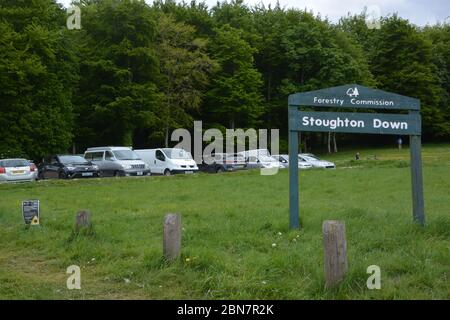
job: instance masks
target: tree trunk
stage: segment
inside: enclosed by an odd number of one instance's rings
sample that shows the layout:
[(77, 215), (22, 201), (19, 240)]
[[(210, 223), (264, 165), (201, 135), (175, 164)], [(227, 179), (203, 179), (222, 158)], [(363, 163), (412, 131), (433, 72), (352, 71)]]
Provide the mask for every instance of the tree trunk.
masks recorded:
[(328, 154), (331, 154), (331, 132), (328, 132), (327, 142), (327, 146)]
[(166, 126), (165, 131), (165, 147), (168, 148), (169, 146), (169, 130), (168, 126)]
[(301, 144), (302, 138), (302, 134), (300, 130), (298, 133), (298, 139), (299, 143), (298, 150), (299, 153), (302, 153), (302, 142)]
[(306, 154), (308, 152), (307, 143), (307, 136), (305, 133), (304, 142), (304, 148)]
[(333, 141), (334, 153), (337, 153), (338, 152), (336, 140), (336, 133), (333, 133)]

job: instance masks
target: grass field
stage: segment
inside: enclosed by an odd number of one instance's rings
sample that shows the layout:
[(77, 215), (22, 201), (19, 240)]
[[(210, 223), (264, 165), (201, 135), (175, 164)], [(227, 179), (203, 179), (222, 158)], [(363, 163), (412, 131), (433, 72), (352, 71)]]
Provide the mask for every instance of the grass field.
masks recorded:
[[(45, 181), (32, 184), (0, 185), (0, 299), (338, 299), (450, 299), (450, 145), (431, 145), (423, 147), (425, 205), (427, 226), (423, 229), (412, 222), (409, 150), (384, 149), (360, 150), (362, 161), (352, 161), (355, 150), (324, 158), (337, 162), (338, 170), (312, 170), (300, 172), (301, 231), (288, 231), (288, 173), (285, 169), (275, 176), (261, 176), (257, 170), (213, 175), (203, 174), (185, 176), (57, 181)], [(323, 254), (321, 224), (326, 219), (345, 220), (349, 260), (349, 273), (345, 280), (333, 290), (324, 290)], [(162, 224), (164, 215), (172, 211), (183, 215), (182, 259), (169, 265), (162, 258)], [(26, 229), (21, 214), (21, 201), (38, 198), (41, 202), (41, 226)], [(90, 237), (72, 237), (76, 211), (86, 209), (92, 211), (95, 234)], [(381, 290), (368, 290), (366, 267), (374, 264), (381, 268)], [(81, 266), (81, 290), (68, 290), (66, 268), (71, 265)], [(365, 160), (375, 154), (378, 160)]]

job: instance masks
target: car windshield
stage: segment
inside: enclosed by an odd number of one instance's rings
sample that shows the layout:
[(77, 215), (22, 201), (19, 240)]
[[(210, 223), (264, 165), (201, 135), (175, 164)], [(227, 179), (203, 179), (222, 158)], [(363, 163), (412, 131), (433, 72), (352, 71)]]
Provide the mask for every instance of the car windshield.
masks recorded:
[(116, 159), (119, 160), (139, 160), (141, 159), (134, 151), (130, 150), (114, 150), (113, 153)]
[(268, 156), (260, 156), (259, 158), (261, 162), (276, 162), (278, 161), (273, 158)]
[(85, 164), (87, 163), (86, 159), (80, 156), (59, 156), (59, 159), (62, 164)]
[(192, 158), (192, 154), (182, 149), (173, 149), (167, 148), (169, 149), (162, 149), (167, 156), (168, 157), (171, 159), (180, 159), (191, 160)]
[(303, 158), (307, 160), (313, 161), (317, 161), (320, 160), (320, 159), (312, 155), (302, 155)]
[(28, 161), (24, 159), (13, 159), (9, 160), (0, 160), (0, 167), (23, 167), (28, 166), (30, 165)]

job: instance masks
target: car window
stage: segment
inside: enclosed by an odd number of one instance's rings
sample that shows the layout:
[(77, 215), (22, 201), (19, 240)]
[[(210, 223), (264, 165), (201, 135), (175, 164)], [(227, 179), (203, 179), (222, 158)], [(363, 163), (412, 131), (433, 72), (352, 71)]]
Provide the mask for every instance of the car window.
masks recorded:
[(303, 157), (307, 160), (314, 161), (321, 160), (313, 155), (309, 154), (307, 155), (303, 155)]
[(114, 155), (111, 153), (113, 152), (107, 151), (105, 153), (105, 160), (114, 160)]
[(161, 161), (165, 161), (165, 157), (163, 153), (161, 152), (163, 151), (157, 150), (156, 153), (155, 157), (157, 157), (155, 158)]
[(173, 159), (180, 159), (191, 160), (192, 158), (192, 154), (182, 149), (174, 149), (166, 148), (164, 149), (163, 150), (165, 154), (166, 154), (168, 158)]
[(254, 156), (250, 156), (248, 159), (248, 161), (254, 163), (252, 162), (257, 162), (257, 158)]
[(0, 167), (25, 167), (30, 165), (28, 161), (23, 159), (14, 159), (10, 160), (4, 160), (0, 161)]
[(103, 152), (90, 152), (85, 154), (85, 159), (89, 161), (102, 161), (103, 159)]
[(73, 156), (70, 155), (66, 156), (59, 156), (59, 159), (61, 163), (66, 164), (84, 164), (86, 163), (86, 159), (80, 156)]
[(113, 153), (116, 159), (121, 160), (140, 160), (140, 157), (134, 151), (130, 150), (114, 150)]

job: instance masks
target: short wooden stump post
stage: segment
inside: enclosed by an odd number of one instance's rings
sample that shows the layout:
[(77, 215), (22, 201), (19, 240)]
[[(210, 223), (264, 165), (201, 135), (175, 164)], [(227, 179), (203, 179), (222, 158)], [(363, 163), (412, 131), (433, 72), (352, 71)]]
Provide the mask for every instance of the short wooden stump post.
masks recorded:
[(181, 215), (177, 214), (167, 214), (164, 219), (163, 234), (163, 253), (166, 260), (171, 261), (176, 259), (180, 256), (181, 242)]
[(91, 212), (83, 210), (84, 211), (81, 211), (77, 212), (76, 216), (75, 229), (75, 233), (77, 234), (92, 235), (93, 233), (93, 227), (91, 219)]
[(344, 278), (348, 270), (347, 249), (346, 245), (345, 224), (344, 222), (331, 220), (328, 220), (323, 222), (322, 228), (323, 232), (324, 258), (325, 282), (326, 288), (330, 288), (336, 284)]

